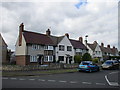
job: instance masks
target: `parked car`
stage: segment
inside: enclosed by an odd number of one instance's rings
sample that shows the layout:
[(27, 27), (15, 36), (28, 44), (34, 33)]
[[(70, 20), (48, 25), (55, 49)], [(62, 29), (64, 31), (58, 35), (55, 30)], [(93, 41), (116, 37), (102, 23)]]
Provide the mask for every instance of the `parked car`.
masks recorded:
[(119, 67), (119, 62), (116, 60), (109, 60), (105, 61), (102, 65), (102, 69), (118, 69)]
[(78, 71), (80, 72), (81, 71), (85, 71), (90, 72), (95, 71), (99, 71), (100, 69), (98, 65), (93, 63), (92, 61), (82, 61), (78, 67)]

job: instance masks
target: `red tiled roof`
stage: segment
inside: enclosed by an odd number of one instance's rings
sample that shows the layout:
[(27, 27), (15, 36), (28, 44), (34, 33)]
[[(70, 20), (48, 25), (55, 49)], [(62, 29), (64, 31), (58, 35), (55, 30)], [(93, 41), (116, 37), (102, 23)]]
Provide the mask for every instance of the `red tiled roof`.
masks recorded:
[(87, 47), (81, 42), (77, 40), (74, 40), (70, 39), (70, 41), (74, 48), (79, 49), (79, 48), (82, 49), (87, 49)]
[(50, 45), (54, 45), (53, 40), (52, 42), (51, 37), (50, 39), (47, 35), (33, 32), (27, 31), (23, 31), (23, 33), (26, 43), (33, 44), (37, 44)]

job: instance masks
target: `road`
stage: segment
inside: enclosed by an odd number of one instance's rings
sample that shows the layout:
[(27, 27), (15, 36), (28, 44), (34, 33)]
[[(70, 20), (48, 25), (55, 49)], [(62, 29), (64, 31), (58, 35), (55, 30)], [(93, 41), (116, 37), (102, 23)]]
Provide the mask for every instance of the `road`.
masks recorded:
[(87, 73), (85, 72), (76, 72), (72, 73), (56, 74), (47, 75), (35, 76), (30, 76), (14, 77), (2, 77), (2, 87), (5, 88), (117, 88), (119, 87), (118, 80), (118, 75), (119, 71), (117, 70), (102, 70), (98, 72)]

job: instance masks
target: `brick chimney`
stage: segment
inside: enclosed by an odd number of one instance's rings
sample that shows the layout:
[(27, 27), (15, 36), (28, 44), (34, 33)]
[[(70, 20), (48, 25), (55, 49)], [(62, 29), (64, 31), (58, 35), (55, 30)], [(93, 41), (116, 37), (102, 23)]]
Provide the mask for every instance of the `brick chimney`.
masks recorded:
[(46, 35), (50, 36), (51, 34), (51, 32), (49, 28), (48, 29), (46, 32)]
[(108, 48), (110, 48), (110, 45), (107, 45)]
[(66, 32), (65, 37), (66, 35), (69, 40), (69, 34), (67, 33)]
[(19, 27), (19, 46), (23, 45), (22, 44), (22, 33), (24, 30), (24, 24), (22, 22)]
[(101, 43), (101, 46), (104, 47), (104, 43)]
[(83, 43), (83, 38), (81, 37), (79, 37), (79, 41)]
[(115, 46), (113, 46), (113, 49), (115, 49)]

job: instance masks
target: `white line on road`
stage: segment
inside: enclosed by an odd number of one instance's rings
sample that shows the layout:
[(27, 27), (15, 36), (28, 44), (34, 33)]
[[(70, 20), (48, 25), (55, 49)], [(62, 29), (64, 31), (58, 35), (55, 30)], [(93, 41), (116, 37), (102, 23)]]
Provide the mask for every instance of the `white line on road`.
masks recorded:
[(61, 82), (66, 83), (68, 81), (58, 81)]
[(91, 84), (93, 83), (87, 82), (81, 82), (84, 84)]
[(76, 83), (78, 82), (72, 81), (69, 82), (72, 83)]
[(19, 80), (26, 80), (21, 78), (20, 78)]
[(107, 77), (107, 76), (106, 74), (105, 78), (109, 85), (112, 86), (118, 86), (120, 85), (116, 82), (110, 82)]
[(55, 82), (55, 80), (49, 80), (47, 81), (54, 82)]
[(28, 79), (31, 80), (36, 80), (34, 79)]
[(45, 81), (46, 80), (40, 79), (37, 80), (41, 81)]
[(103, 83), (96, 83), (96, 85), (106, 85)]
[(4, 79), (9, 79), (7, 78), (3, 77), (5, 78), (1, 78)]
[(18, 78), (11, 78), (9, 79), (15, 80)]
[(119, 72), (112, 72), (108, 74), (114, 74)]

